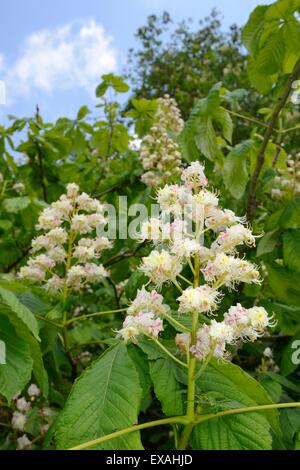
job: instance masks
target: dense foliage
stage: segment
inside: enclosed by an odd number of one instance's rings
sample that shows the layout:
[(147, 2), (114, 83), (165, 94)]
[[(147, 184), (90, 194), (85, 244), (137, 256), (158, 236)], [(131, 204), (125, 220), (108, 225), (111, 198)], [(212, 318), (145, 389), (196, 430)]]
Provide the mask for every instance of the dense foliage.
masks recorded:
[[(2, 449), (56, 449), (79, 448), (108, 449), (300, 449), (300, 300), (300, 158), (299, 154), (300, 54), (300, 0), (279, 0), (270, 5), (256, 7), (240, 35), (247, 54), (241, 48), (238, 29), (233, 28), (228, 36), (221, 34), (215, 14), (195, 33), (183, 23), (165, 45), (162, 31), (171, 24), (169, 16), (150, 17), (148, 25), (138, 31), (144, 50), (130, 53), (137, 66), (131, 101), (124, 111), (118, 103), (118, 95), (130, 91), (124, 78), (111, 74), (105, 75), (95, 92), (99, 102), (94, 113), (83, 105), (74, 119), (60, 118), (54, 123), (44, 122), (38, 110), (33, 118), (10, 117), (10, 126), (0, 126), (0, 443)], [(157, 201), (157, 212), (139, 221), (139, 234), (132, 237), (135, 218), (142, 208), (149, 209)], [(105, 231), (108, 210), (115, 212), (117, 223), (110, 234)], [(185, 206), (190, 209), (186, 225), (180, 217)]]

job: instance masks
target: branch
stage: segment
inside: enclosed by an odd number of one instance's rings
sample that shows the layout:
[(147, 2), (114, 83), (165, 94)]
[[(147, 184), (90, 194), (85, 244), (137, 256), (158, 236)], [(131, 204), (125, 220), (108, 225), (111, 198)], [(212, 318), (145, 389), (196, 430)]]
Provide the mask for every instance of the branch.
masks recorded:
[(221, 412), (204, 415), (195, 420), (195, 425), (205, 421), (216, 418), (224, 416), (232, 415), (246, 412), (261, 411), (273, 409), (277, 409), (294, 408), (300, 407), (300, 402), (292, 402), (288, 403), (272, 404), (264, 405), (250, 406), (221, 411)]
[(251, 180), (247, 208), (247, 217), (250, 222), (252, 220), (255, 213), (256, 206), (256, 202), (255, 195), (259, 177), (262, 168), (264, 163), (265, 152), (273, 131), (278, 117), (281, 111), (285, 105), (289, 97), (293, 82), (297, 79), (300, 73), (300, 59), (295, 66), (293, 71), (290, 76), (283, 91), (281, 96), (278, 101), (273, 111), (271, 116), (260, 147), (257, 155), (256, 164), (253, 175)]
[(186, 424), (187, 420), (186, 416), (176, 416), (174, 417), (166, 418), (136, 425), (123, 429), (101, 437), (88, 441), (84, 443), (68, 449), (69, 450), (81, 450), (107, 441), (136, 431), (149, 428), (167, 424)]
[(43, 161), (43, 156), (42, 151), (38, 142), (36, 140), (35, 143), (37, 151), (39, 165), (40, 173), (40, 177), (43, 194), (43, 198), (46, 203), (48, 203), (47, 189), (46, 188), (45, 181), (45, 177)]
[(136, 246), (133, 250), (128, 250), (121, 252), (104, 262), (103, 265), (105, 267), (109, 266), (118, 262), (125, 258), (132, 257), (130, 256), (135, 256), (138, 251), (145, 245), (146, 241), (145, 241)]

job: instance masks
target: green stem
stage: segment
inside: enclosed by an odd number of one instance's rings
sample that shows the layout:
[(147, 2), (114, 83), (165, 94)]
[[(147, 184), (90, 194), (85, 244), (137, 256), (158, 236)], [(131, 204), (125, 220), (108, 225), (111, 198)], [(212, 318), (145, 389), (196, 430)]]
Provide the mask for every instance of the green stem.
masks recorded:
[(178, 274), (178, 277), (187, 283), (192, 286), (193, 284), (193, 283), (183, 276), (184, 275)]
[(86, 320), (87, 319), (99, 316), (122, 312), (126, 311), (128, 307), (124, 308), (122, 308), (114, 310), (110, 310), (101, 312), (97, 312), (90, 314), (83, 315), (78, 317), (75, 317), (65, 322), (67, 323), (64, 324), (68, 325), (76, 321)]
[(41, 316), (37, 314), (35, 314), (35, 317), (39, 320), (43, 321), (54, 326), (58, 328), (62, 328), (62, 324), (54, 321), (45, 317)]
[(187, 421), (186, 417), (182, 416), (176, 416), (174, 417), (166, 418), (149, 422), (131, 426), (129, 427), (112, 433), (86, 442), (76, 446), (67, 450), (80, 450), (85, 449), (92, 446), (97, 445), (120, 436), (124, 435), (140, 430), (167, 424), (172, 424), (176, 423), (180, 424), (185, 424)]
[[(268, 126), (267, 124), (257, 119), (247, 116), (244, 115), (233, 111), (228, 109), (225, 110), (230, 114), (234, 116), (242, 119), (256, 124), (263, 127), (267, 128)], [(274, 131), (277, 131), (275, 128)]]
[(200, 368), (196, 374), (195, 373), (194, 379), (196, 382), (203, 373), (208, 365), (211, 358), (215, 349), (215, 345), (213, 344), (211, 348), (211, 350), (209, 354), (202, 364)]
[(172, 282), (173, 282), (173, 283), (182, 294), (183, 290), (175, 278)]
[(300, 402), (291, 402), (289, 403), (270, 404), (266, 405), (258, 405), (254, 406), (237, 408), (223, 411), (216, 413), (209, 414), (200, 416), (195, 420), (194, 424), (198, 424), (205, 421), (216, 418), (224, 416), (232, 415), (241, 413), (257, 411), (261, 411), (273, 409), (277, 409), (294, 408), (300, 407)]
[[(181, 450), (185, 450), (188, 444), (189, 438), (193, 428), (193, 423), (195, 415), (195, 381), (196, 359), (194, 355), (189, 351), (188, 370), (188, 383), (187, 402), (187, 406), (186, 415), (188, 419), (189, 423), (185, 427), (183, 431), (179, 442), (178, 449)], [(192, 316), (191, 343), (191, 345), (196, 344), (197, 337), (198, 321), (198, 313), (194, 312)], [(200, 261), (199, 256), (195, 256), (195, 263), (194, 286), (195, 288), (199, 286), (200, 276)]]
[(154, 343), (158, 345), (173, 361), (186, 368), (188, 367), (187, 364), (182, 361), (172, 354), (166, 347), (161, 344), (158, 340), (148, 336), (152, 341), (153, 339)]

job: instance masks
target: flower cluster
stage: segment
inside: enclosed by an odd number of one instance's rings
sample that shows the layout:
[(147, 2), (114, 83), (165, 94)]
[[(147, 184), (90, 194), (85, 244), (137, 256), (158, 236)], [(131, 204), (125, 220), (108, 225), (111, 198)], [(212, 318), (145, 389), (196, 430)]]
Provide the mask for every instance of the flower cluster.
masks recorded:
[(137, 336), (142, 333), (153, 338), (157, 338), (159, 333), (163, 330), (163, 320), (159, 317), (168, 313), (170, 309), (168, 305), (163, 304), (163, 297), (155, 290), (148, 292), (143, 285), (142, 290), (138, 290), (136, 298), (133, 301), (127, 311), (128, 314), (124, 322), (121, 330), (119, 330), (118, 335), (126, 341), (137, 342)]
[(158, 99), (158, 105), (153, 124), (149, 132), (143, 139), (141, 146), (141, 156), (144, 170), (146, 171), (142, 177), (142, 181), (149, 186), (157, 186), (168, 180), (171, 176), (180, 174), (181, 156), (178, 145), (174, 138), (183, 128), (183, 120), (181, 119), (180, 112), (174, 100), (167, 95)]
[[(32, 442), (24, 431), (26, 431), (26, 426), (30, 424), (31, 414), (35, 422), (35, 429), (38, 423), (38, 433), (42, 436), (47, 432), (52, 422), (55, 415), (55, 410), (49, 407), (41, 396), (40, 390), (35, 384), (31, 384), (28, 388), (25, 396), (20, 396), (20, 392), (13, 397), (13, 405), (15, 409), (12, 414), (11, 425), (16, 433), (24, 433), (17, 438), (17, 446), (19, 450), (31, 448)], [(37, 408), (37, 413), (33, 413), (33, 408)], [(33, 428), (29, 425), (29, 429)]]
[(111, 247), (111, 242), (105, 237), (100, 237), (95, 234), (97, 225), (105, 223), (102, 204), (85, 193), (80, 194), (78, 186), (71, 182), (67, 187), (67, 193), (62, 195), (59, 199), (43, 210), (38, 220), (37, 229), (45, 232), (32, 240), (32, 247), (31, 251), (33, 255), (28, 261), (27, 265), (20, 269), (19, 276), (32, 282), (44, 282), (47, 290), (53, 292), (62, 292), (69, 289), (79, 291), (86, 283), (95, 283), (102, 280), (108, 274), (102, 265), (94, 262), (99, 259), (103, 250)]
[(287, 160), (287, 167), (282, 169), (277, 169), (278, 175), (274, 179), (274, 187), (271, 192), (272, 196), (280, 200), (300, 195), (300, 153), (299, 153), (293, 157), (289, 156)]
[(191, 350), (197, 359), (204, 360), (210, 355), (221, 358), (229, 357), (226, 348), (226, 344), (236, 344), (237, 340), (249, 341), (253, 342), (264, 333), (265, 329), (269, 326), (274, 326), (274, 322), (263, 307), (254, 307), (247, 309), (238, 304), (235, 306), (231, 306), (229, 310), (224, 315), (224, 320), (219, 322), (213, 319), (209, 325), (206, 324), (197, 331), (197, 339), (196, 344), (191, 347)]
[[(220, 208), (217, 194), (207, 188), (208, 183), (202, 163), (194, 162), (181, 174), (182, 184), (165, 185), (157, 191), (157, 200), (161, 209), (159, 215), (145, 222), (141, 228), (141, 240), (152, 240), (154, 248), (148, 256), (143, 257), (140, 269), (158, 290), (165, 283), (173, 283), (182, 293), (177, 299), (179, 305), (178, 312), (184, 315), (208, 315), (205, 323), (197, 327), (196, 338), (193, 342), (190, 333), (181, 333), (176, 336), (175, 341), (179, 351), (192, 354), (202, 362), (213, 355), (224, 359), (228, 358), (227, 345), (234, 345), (244, 341), (253, 341), (262, 335), (268, 326), (273, 326), (274, 322), (263, 307), (257, 306), (247, 309), (239, 304), (230, 308), (221, 321), (209, 318), (217, 310), (224, 293), (220, 290), (225, 287), (233, 290), (238, 283), (260, 283), (260, 275), (256, 266), (238, 255), (242, 245), (255, 246), (255, 237), (246, 225), (244, 217), (239, 217), (229, 210)], [(149, 292), (143, 287), (130, 307), (122, 328), (118, 334), (126, 340), (137, 341), (137, 337), (141, 332), (156, 339), (163, 328), (163, 318), (170, 319), (168, 308), (163, 302), (163, 297), (154, 290)], [(191, 283), (180, 273), (187, 264), (194, 275), (194, 284), (184, 288), (183, 283)]]

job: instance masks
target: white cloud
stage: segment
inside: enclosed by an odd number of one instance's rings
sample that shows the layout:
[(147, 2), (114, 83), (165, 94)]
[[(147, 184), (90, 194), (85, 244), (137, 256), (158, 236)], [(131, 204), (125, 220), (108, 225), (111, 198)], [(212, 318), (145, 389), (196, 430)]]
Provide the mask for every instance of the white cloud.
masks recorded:
[[(19, 95), (30, 94), (34, 89), (49, 93), (59, 90), (71, 89), (81, 87), (92, 93), (102, 74), (117, 70), (117, 52), (112, 43), (112, 38), (105, 31), (102, 25), (98, 24), (93, 20), (76, 21), (52, 30), (48, 29), (33, 33), (26, 38), (21, 52), (14, 63), (9, 66), (4, 78), (7, 84), (9, 98)], [(0, 54), (0, 71), (1, 63), (4, 59)]]

